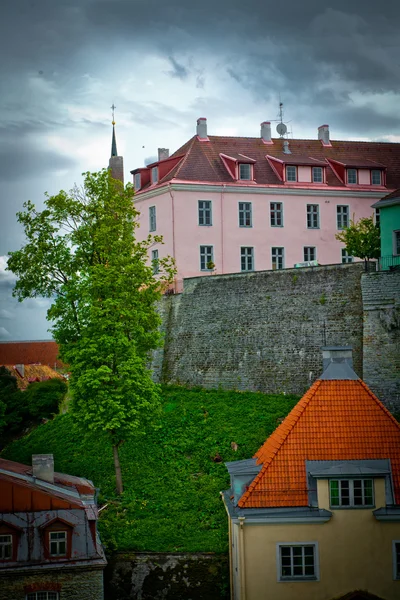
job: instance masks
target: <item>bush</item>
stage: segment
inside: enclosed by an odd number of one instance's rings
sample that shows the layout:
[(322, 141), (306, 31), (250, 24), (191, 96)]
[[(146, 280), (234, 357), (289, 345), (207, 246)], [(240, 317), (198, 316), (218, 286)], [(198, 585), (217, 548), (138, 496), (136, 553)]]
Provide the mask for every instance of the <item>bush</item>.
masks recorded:
[(64, 397), (67, 391), (67, 385), (62, 379), (50, 379), (45, 381), (33, 383), (23, 393), (26, 398), (25, 402), (28, 408), (31, 418), (36, 419), (49, 418), (58, 413), (60, 404)]

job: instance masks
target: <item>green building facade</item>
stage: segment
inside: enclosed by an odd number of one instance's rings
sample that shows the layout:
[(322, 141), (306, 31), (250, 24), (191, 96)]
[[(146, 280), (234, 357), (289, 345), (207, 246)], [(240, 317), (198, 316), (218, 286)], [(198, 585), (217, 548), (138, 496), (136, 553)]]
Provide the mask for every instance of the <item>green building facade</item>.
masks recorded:
[(400, 188), (394, 192), (386, 196), (372, 206), (376, 211), (377, 217), (379, 218), (381, 237), (381, 257), (379, 261), (380, 269), (385, 270), (400, 269)]

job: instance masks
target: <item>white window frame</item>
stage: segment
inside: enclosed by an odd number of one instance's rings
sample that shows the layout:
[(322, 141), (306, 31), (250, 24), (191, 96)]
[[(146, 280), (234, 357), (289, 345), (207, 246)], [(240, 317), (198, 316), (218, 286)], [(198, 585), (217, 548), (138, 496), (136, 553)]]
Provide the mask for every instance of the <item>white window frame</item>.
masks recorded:
[(134, 187), (135, 191), (139, 191), (141, 187), (141, 175), (140, 173), (136, 173), (134, 177)]
[[(270, 226), (273, 227), (283, 227), (284, 225), (283, 210), (283, 202), (270, 202)], [(276, 221), (280, 218), (281, 223), (279, 225)]]
[(400, 230), (394, 230), (393, 233), (393, 255), (395, 256), (399, 256), (400, 254)]
[(152, 184), (154, 184), (158, 183), (159, 177), (158, 166), (154, 166), (151, 170), (151, 180)]
[[(329, 480), (329, 498), (330, 506), (332, 510), (337, 509), (358, 509), (369, 508), (374, 507), (375, 497), (374, 483), (374, 479), (370, 477), (356, 477), (352, 478), (333, 478)], [(371, 481), (372, 485), (372, 504), (360, 503), (362, 504), (355, 504), (354, 499), (354, 481), (362, 481), (363, 485), (361, 486), (362, 496), (364, 502), (365, 490), (365, 481)], [(331, 501), (332, 500), (331, 485), (334, 481), (339, 483), (339, 505), (333, 505)], [(348, 488), (349, 494), (349, 504), (342, 504), (342, 482), (344, 481), (348, 482), (349, 486)]]
[[(68, 532), (65, 530), (59, 530), (55, 531), (48, 531), (49, 539), (49, 557), (64, 557), (68, 555)], [(65, 544), (65, 551), (60, 553), (59, 547), (60, 549), (60, 544)], [(57, 548), (57, 552), (52, 552), (52, 544), (55, 544)], [(63, 534), (63, 538), (59, 538), (59, 537), (52, 539), (52, 535), (56, 535), (59, 536), (59, 534)]]
[[(205, 272), (210, 272), (210, 268), (207, 268), (207, 264), (210, 262), (214, 262), (214, 246), (212, 245), (206, 244), (208, 245), (200, 245), (199, 249), (200, 265), (200, 271)], [(204, 267), (202, 267), (202, 258), (204, 255)], [(202, 249), (211, 249), (211, 252), (206, 251), (202, 251)]]
[[(303, 252), (304, 262), (309, 262), (317, 260), (317, 248), (314, 246), (304, 246), (303, 248)], [(309, 257), (310, 258), (306, 258), (306, 250), (308, 255), (310, 254), (309, 250), (313, 250), (313, 258)]]
[[(253, 165), (248, 163), (238, 163), (238, 180), (249, 181), (253, 180), (253, 173), (252, 171)], [(248, 167), (248, 173), (247, 171), (248, 176), (242, 176), (242, 167), (246, 167), (245, 171)]]
[(153, 275), (157, 275), (159, 272), (159, 250), (157, 249), (155, 249), (151, 251), (151, 260), (153, 271)]
[[(354, 168), (347, 168), (346, 171), (346, 178), (347, 184), (351, 185), (355, 185), (358, 184), (358, 169)], [(354, 172), (355, 176), (355, 181), (349, 181), (349, 174), (350, 172)]]
[[(312, 169), (312, 182), (317, 183), (323, 183), (324, 181), (324, 172), (323, 167), (319, 166), (313, 166)], [(320, 177), (319, 179), (319, 175), (317, 179), (315, 176), (316, 173), (320, 173)]]
[[(289, 182), (297, 182), (298, 180), (298, 175), (297, 166), (293, 165), (287, 165), (285, 171), (286, 177), (286, 181)], [(289, 179), (289, 172), (294, 173), (294, 179), (290, 178)], [(290, 176), (291, 178), (292, 176), (292, 175)]]
[(156, 231), (157, 225), (156, 220), (156, 206), (154, 205), (149, 207), (149, 232), (153, 232)]
[[(393, 580), (400, 580), (400, 540), (393, 540), (392, 543), (392, 549), (393, 569)], [(396, 545), (398, 545), (399, 560), (398, 558), (397, 560), (397, 554)]]
[[(271, 247), (271, 264), (272, 270), (283, 270), (285, 267), (285, 248), (283, 247)], [(281, 262), (282, 266), (281, 267), (277, 266), (279, 265), (279, 261), (281, 258)], [(274, 252), (278, 250), (282, 250), (282, 253), (276, 252)], [(275, 263), (275, 267), (274, 269), (274, 265)]]
[[(253, 272), (255, 264), (254, 251), (254, 247), (245, 246), (241, 246), (240, 251), (240, 262), (241, 272)], [(249, 268), (249, 259), (251, 262), (251, 268)], [(243, 261), (244, 259), (245, 268), (243, 268)]]
[[(13, 535), (11, 534), (2, 534), (4, 533), (0, 534), (0, 560), (7, 561), (12, 560), (13, 554)], [(6, 556), (6, 549), (9, 548), (9, 556)], [(1, 538), (8, 538), (7, 540)]]
[[(317, 541), (297, 541), (295, 542), (280, 542), (276, 543), (276, 555), (277, 577), (277, 581), (281, 583), (289, 583), (295, 581), (301, 582), (320, 581), (319, 562), (319, 550)], [(298, 575), (284, 576), (282, 575), (281, 550), (282, 547), (296, 548), (300, 547), (304, 549), (304, 547), (309, 547), (313, 546), (314, 570), (314, 575)], [(293, 555), (291, 551), (291, 563), (290, 568), (293, 569)], [(302, 563), (303, 571), (306, 564)], [(304, 561), (304, 553), (302, 553), (302, 558)]]
[(341, 248), (341, 260), (342, 264), (346, 264), (353, 263), (354, 261), (354, 257), (351, 255), (349, 255), (346, 249), (347, 248)]
[[(41, 590), (33, 592), (28, 592), (25, 597), (25, 600), (38, 600), (39, 598), (42, 600), (59, 600), (59, 596), (58, 592), (49, 590), (47, 590), (39, 591)], [(45, 598), (44, 594), (46, 594)]]
[[(379, 169), (371, 169), (371, 185), (376, 185), (381, 186), (382, 184), (382, 171)], [(374, 179), (374, 173), (375, 175), (378, 174), (379, 176), (379, 182), (375, 182)]]
[[(239, 223), (239, 227), (247, 228), (252, 227), (252, 202), (239, 202), (238, 205)], [(241, 220), (243, 223), (242, 225)]]
[[(350, 225), (350, 209), (349, 205), (336, 205), (336, 212), (337, 230), (340, 230), (339, 231), (344, 229)], [(347, 221), (347, 225), (343, 225), (343, 216), (346, 215)], [(342, 209), (346, 209), (346, 213), (344, 210)], [(340, 211), (338, 210), (341, 209)], [(340, 221), (341, 223), (338, 222)]]
[[(320, 227), (320, 217), (319, 204), (307, 204), (306, 208), (307, 212), (307, 229), (319, 229)], [(316, 219), (316, 226), (314, 223)]]
[[(212, 200), (198, 200), (198, 226), (212, 226)], [(209, 220), (209, 223), (207, 223), (207, 216)]]

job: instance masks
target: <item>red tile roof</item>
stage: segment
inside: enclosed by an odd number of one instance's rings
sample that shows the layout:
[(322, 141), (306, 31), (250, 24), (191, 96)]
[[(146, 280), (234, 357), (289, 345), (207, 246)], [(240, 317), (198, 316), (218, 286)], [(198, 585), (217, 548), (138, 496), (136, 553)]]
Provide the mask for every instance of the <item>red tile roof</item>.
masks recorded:
[(308, 506), (308, 499), (305, 460), (340, 460), (391, 459), (396, 504), (400, 504), (400, 425), (369, 389), (365, 383), (360, 380), (317, 380), (281, 424), (267, 440), (255, 455), (258, 464), (262, 463), (263, 467), (239, 501), (240, 508)]
[[(323, 146), (320, 140), (288, 140), (291, 154), (283, 154), (283, 140), (274, 138), (273, 145), (266, 146), (260, 138), (209, 136), (209, 141), (201, 141), (195, 135), (170, 157), (184, 156), (178, 164), (160, 180), (159, 185), (174, 180), (207, 182), (214, 183), (232, 183), (232, 179), (221, 160), (220, 153), (230, 156), (244, 155), (255, 160), (254, 175), (256, 183), (266, 185), (284, 185), (276, 175), (266, 159), (267, 154), (292, 165), (298, 159), (303, 162), (312, 159), (326, 162), (326, 159), (332, 159), (347, 165), (360, 165), (378, 168), (382, 166), (387, 168), (386, 187), (391, 189), (400, 187), (400, 144), (396, 143), (345, 141), (332, 141), (329, 147)], [(327, 184), (331, 186), (345, 187), (327, 163)], [(144, 185), (139, 193), (146, 190), (150, 185)], [(374, 190), (380, 186), (374, 186)]]
[(51, 368), (64, 366), (62, 362), (57, 359), (58, 353), (58, 346), (56, 342), (52, 340), (46, 340), (44, 341), (26, 341), (0, 342), (0, 365), (31, 364), (39, 364), (51, 366)]

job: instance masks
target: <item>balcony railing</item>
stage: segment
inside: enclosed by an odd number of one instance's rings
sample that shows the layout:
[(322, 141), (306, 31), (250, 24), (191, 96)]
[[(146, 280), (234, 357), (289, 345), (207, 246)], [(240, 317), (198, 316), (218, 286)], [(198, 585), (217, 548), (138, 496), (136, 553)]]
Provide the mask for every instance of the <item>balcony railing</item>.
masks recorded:
[(383, 256), (379, 258), (379, 270), (400, 270), (400, 255), (390, 255), (386, 256)]

